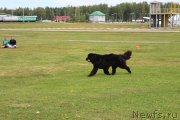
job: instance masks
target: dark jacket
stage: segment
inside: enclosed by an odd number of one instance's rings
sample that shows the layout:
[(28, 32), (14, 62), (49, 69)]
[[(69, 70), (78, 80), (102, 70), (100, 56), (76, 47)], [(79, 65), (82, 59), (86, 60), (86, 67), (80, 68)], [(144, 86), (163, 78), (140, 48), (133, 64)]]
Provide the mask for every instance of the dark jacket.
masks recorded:
[(15, 39), (11, 39), (9, 43), (9, 44), (13, 46), (14, 45), (16, 45), (16, 40)]

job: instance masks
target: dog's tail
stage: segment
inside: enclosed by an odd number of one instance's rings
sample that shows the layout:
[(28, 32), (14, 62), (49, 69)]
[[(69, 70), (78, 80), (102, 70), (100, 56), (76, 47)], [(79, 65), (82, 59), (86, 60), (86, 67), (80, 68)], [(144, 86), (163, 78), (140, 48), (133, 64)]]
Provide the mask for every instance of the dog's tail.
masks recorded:
[(126, 51), (123, 55), (123, 58), (126, 60), (130, 59), (132, 54), (132, 51), (128, 51), (130, 50)]

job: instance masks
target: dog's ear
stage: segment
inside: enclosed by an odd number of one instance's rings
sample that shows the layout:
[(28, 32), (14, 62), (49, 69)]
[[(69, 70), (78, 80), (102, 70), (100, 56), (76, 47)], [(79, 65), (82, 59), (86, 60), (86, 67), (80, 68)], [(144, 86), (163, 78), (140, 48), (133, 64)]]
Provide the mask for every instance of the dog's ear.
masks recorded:
[(89, 53), (88, 55), (88, 59), (91, 60), (89, 61), (93, 63), (97, 61), (97, 55), (93, 53)]
[(89, 53), (87, 56), (86, 61), (87, 61), (91, 62), (91, 59), (92, 53)]

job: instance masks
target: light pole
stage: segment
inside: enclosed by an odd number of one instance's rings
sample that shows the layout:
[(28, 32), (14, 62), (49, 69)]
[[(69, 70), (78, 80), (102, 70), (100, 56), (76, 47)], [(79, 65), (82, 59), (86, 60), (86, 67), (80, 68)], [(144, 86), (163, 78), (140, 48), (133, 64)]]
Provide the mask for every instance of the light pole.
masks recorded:
[[(117, 13), (113, 13), (112, 15), (111, 13), (113, 20), (112, 18), (112, 23), (115, 19), (117, 23)], [(116, 15), (116, 16), (115, 17), (115, 15)]]
[(13, 17), (13, 8), (11, 11)]
[(133, 22), (134, 16), (134, 12), (129, 14), (131, 14), (131, 22)]

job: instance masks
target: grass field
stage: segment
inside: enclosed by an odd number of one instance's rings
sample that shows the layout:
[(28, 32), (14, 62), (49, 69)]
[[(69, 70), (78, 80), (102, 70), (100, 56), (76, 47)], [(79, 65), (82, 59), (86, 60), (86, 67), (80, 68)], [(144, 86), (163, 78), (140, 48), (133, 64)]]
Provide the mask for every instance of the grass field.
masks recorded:
[(94, 24), (90, 23), (56, 23), (58, 22), (44, 23), (39, 22), (31, 23), (12, 23), (8, 22), (6, 23), (0, 22), (0, 28), (148, 28), (148, 23), (129, 23), (131, 22), (127, 23), (101, 23), (103, 24), (93, 23)]
[[(180, 84), (179, 80), (180, 76), (179, 72), (180, 70), (180, 34), (175, 32), (173, 33), (150, 33), (136, 32), (132, 33), (128, 32), (72, 32), (24, 31), (0, 31), (0, 35), (16, 35), (18, 49), (0, 49), (0, 116), (0, 120), (61, 120), (65, 119), (72, 120), (133, 120), (142, 118), (145, 120), (153, 118), (154, 120), (159, 119), (173, 119), (177, 120), (180, 119)], [(87, 77), (92, 68), (91, 64), (85, 61), (87, 54), (91, 52), (94, 52), (102, 54), (109, 53), (122, 53), (128, 50), (133, 50), (133, 57), (128, 61), (128, 65), (132, 68), (132, 75), (128, 74), (125, 70), (117, 69), (117, 74), (113, 76), (104, 75), (102, 70), (99, 70), (96, 76), (92, 77)], [(136, 43), (140, 44), (140, 49), (136, 49)], [(139, 117), (135, 116), (134, 112), (139, 112)], [(148, 118), (150, 114), (152, 114), (151, 118)]]

